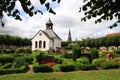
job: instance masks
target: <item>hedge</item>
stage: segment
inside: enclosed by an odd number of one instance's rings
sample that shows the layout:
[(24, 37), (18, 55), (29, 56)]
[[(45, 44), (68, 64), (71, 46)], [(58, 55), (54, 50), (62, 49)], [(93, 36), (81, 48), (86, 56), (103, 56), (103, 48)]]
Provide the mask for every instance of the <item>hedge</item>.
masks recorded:
[(19, 67), (21, 68), (17, 68), (5, 69), (0, 69), (0, 75), (7, 74), (19, 73), (23, 73), (27, 71), (28, 69), (28, 65), (24, 65), (24, 66)]
[(7, 63), (7, 64), (0, 66), (0, 69), (4, 69), (9, 68), (12, 66), (12, 63)]
[(95, 59), (92, 61), (92, 65), (93, 64), (99, 67), (101, 63), (105, 62), (105, 60), (101, 59)]
[(0, 55), (0, 63), (3, 65), (7, 63), (12, 63), (14, 61), (14, 57), (9, 55)]
[(34, 72), (53, 72), (53, 71), (52, 67), (46, 64), (40, 64), (40, 65), (38, 64), (34, 64), (33, 67)]
[(80, 70), (96, 70), (97, 69), (95, 65), (91, 64), (77, 64), (77, 68)]
[(108, 61), (101, 63), (100, 66), (102, 69), (116, 69), (120, 67), (119, 64), (111, 61)]
[(84, 64), (89, 64), (90, 62), (88, 58), (86, 57), (80, 57), (82, 58), (78, 58), (75, 60), (79, 63)]
[(64, 64), (60, 66), (60, 71), (65, 72), (75, 71), (76, 70), (75, 65), (71, 64)]

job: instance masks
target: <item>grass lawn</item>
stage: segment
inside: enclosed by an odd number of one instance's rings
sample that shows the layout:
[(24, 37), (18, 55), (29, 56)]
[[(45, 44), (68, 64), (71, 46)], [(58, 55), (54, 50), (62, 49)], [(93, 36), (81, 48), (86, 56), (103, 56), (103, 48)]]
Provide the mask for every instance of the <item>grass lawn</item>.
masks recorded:
[(26, 73), (16, 74), (0, 75), (0, 80), (120, 80), (120, 69), (112, 69), (110, 70), (98, 70), (86, 71), (82, 71), (68, 72), (60, 72), (46, 73), (32, 73), (34, 74), (30, 73)]

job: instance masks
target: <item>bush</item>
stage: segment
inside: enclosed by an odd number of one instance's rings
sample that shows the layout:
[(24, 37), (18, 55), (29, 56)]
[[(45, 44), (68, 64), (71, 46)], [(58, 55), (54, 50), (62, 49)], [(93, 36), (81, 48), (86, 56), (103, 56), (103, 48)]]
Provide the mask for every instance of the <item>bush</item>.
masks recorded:
[(90, 51), (91, 56), (91, 60), (95, 59), (99, 57), (98, 54), (98, 50), (95, 48), (91, 48)]
[(0, 53), (5, 54), (14, 53), (16, 51), (13, 49), (2, 49), (1, 48)]
[(45, 53), (41, 52), (35, 54), (36, 60), (36, 61), (40, 63), (40, 62), (43, 58), (45, 55)]
[(52, 66), (51, 68), (49, 65), (44, 64), (38, 65), (40, 64), (34, 64), (33, 67), (34, 72), (53, 72)]
[(92, 61), (92, 65), (93, 64), (97, 66), (100, 66), (101, 63), (106, 61), (102, 59), (95, 59)]
[(62, 59), (58, 58), (55, 58), (55, 63), (60, 64), (62, 64), (63, 60), (62, 62)]
[(28, 53), (28, 54), (32, 53), (31, 48), (24, 48), (20, 47), (22, 48), (17, 48), (15, 51), (15, 53)]
[(7, 74), (18, 73), (22, 73), (27, 71), (28, 67), (28, 65), (24, 65), (24, 66), (19, 67), (21, 68), (17, 68), (5, 69), (0, 69), (0, 75)]
[(73, 51), (72, 58), (74, 61), (79, 57), (80, 57), (82, 49), (79, 47), (75, 47), (71, 50)]
[(7, 63), (7, 64), (0, 66), (0, 69), (4, 69), (9, 68), (12, 66), (12, 63)]
[(14, 61), (14, 57), (9, 55), (1, 55), (0, 58), (0, 62), (3, 66), (5, 63), (12, 63)]
[(60, 71), (65, 72), (75, 71), (76, 69), (74, 65), (72, 64), (64, 64), (60, 66)]
[(1, 53), (3, 54), (6, 54), (6, 49), (1, 49)]
[(81, 70), (96, 70), (96, 66), (92, 64), (77, 64), (78, 69)]
[(111, 61), (107, 61), (102, 63), (101, 62), (100, 67), (103, 69), (114, 69), (119, 68), (119, 64), (116, 63)]
[(19, 57), (15, 58), (13, 65), (14, 68), (18, 68), (24, 65), (28, 65), (29, 64), (25, 61), (24, 57)]
[(90, 63), (92, 62), (91, 59), (91, 55), (87, 53), (83, 53), (79, 56), (82, 57), (87, 57), (89, 59)]
[(26, 62), (30, 64), (32, 64), (32, 63), (34, 59), (32, 55), (27, 55), (23, 57), (25, 59), (25, 63)]
[(116, 50), (115, 52), (116, 54), (120, 54), (120, 50)]
[(63, 52), (62, 55), (63, 58), (72, 58), (72, 54), (71, 53)]
[(60, 66), (63, 64), (55, 64), (57, 65), (53, 66), (53, 70), (56, 71), (60, 71)]
[(86, 57), (82, 57), (80, 58), (79, 58), (76, 60), (77, 62), (82, 64), (86, 64), (90, 63), (89, 59)]

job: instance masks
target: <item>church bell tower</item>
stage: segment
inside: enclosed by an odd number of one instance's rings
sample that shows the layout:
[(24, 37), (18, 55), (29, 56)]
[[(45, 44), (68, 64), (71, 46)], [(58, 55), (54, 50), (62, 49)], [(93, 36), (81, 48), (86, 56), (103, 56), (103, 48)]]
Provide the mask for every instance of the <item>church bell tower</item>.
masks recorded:
[(46, 24), (46, 30), (50, 30), (51, 29), (52, 31), (53, 27), (53, 24), (50, 18), (49, 19)]

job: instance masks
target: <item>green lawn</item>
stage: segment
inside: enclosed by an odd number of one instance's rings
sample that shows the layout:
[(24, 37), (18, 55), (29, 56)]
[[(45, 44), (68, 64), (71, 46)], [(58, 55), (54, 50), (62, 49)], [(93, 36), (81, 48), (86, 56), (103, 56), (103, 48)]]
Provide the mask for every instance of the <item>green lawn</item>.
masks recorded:
[(29, 73), (15, 74), (4, 75), (0, 75), (0, 80), (120, 80), (120, 69), (114, 69), (110, 70), (100, 70), (86, 71), (82, 71), (68, 72), (60, 72), (46, 73), (32, 73), (34, 74)]

